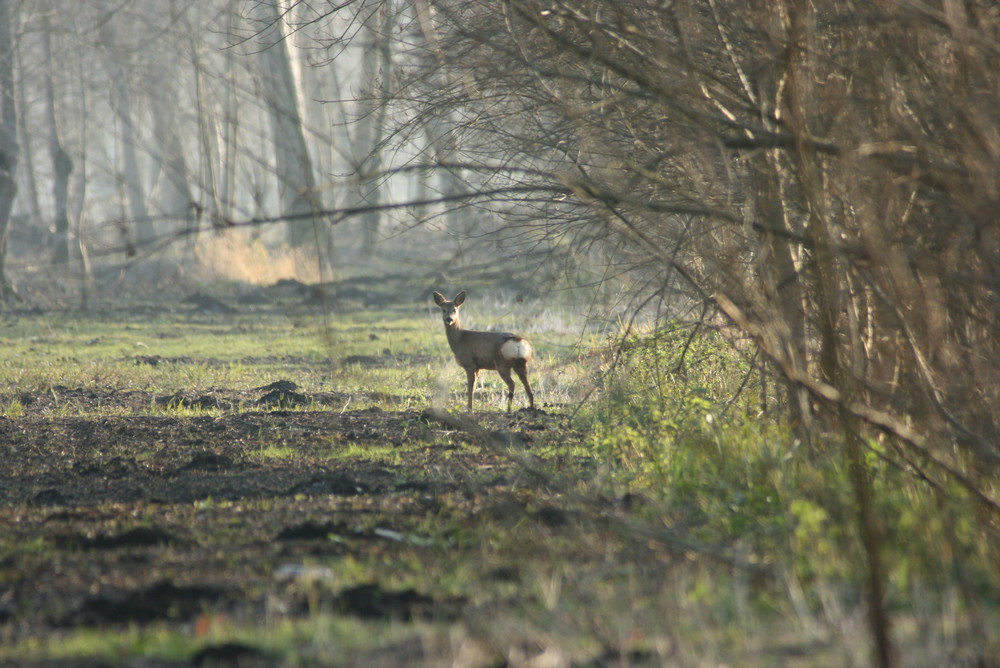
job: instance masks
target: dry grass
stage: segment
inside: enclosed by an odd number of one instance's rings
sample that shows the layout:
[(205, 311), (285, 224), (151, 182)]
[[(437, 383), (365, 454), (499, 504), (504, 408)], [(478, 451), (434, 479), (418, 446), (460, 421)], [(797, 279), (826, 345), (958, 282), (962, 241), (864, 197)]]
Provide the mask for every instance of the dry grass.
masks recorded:
[(306, 283), (318, 283), (330, 279), (322, 269), (321, 261), (317, 256), (315, 249), (290, 248), (286, 243), (275, 246), (265, 244), (261, 238), (252, 238), (240, 232), (232, 231), (221, 235), (201, 236), (195, 249), (195, 273), (197, 280), (210, 282), (216, 280), (238, 281), (256, 285), (270, 285), (281, 279), (293, 279)]

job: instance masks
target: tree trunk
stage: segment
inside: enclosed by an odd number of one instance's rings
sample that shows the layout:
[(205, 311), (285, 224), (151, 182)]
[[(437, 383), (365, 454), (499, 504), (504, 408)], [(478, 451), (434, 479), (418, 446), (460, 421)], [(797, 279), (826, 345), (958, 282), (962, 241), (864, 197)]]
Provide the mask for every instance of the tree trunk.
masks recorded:
[(370, 257), (377, 242), (381, 218), (378, 206), (381, 200), (382, 170), (382, 145), (390, 95), (391, 69), (391, 28), (394, 18), (392, 3), (387, 0), (380, 3), (378, 10), (371, 13), (363, 31), (362, 80), (363, 90), (355, 145), (360, 153), (357, 158), (358, 170), (358, 204), (368, 208), (361, 216), (363, 238), (362, 251), (365, 256)]
[(146, 205), (145, 192), (140, 175), (136, 145), (137, 141), (133, 120), (131, 94), (124, 71), (117, 65), (112, 65), (114, 84), (113, 88), (114, 104), (120, 123), (122, 158), (123, 162), (120, 177), (127, 197), (129, 217), (135, 226), (138, 244), (145, 245), (152, 241), (154, 234), (152, 222), (149, 218)]
[(192, 205), (194, 200), (189, 183), (189, 176), (183, 148), (176, 128), (177, 118), (174, 106), (176, 96), (170, 83), (165, 80), (159, 83), (160, 99), (155, 100), (151, 108), (152, 114), (154, 133), (158, 143), (156, 156), (158, 171), (157, 187), (158, 191), (157, 202), (158, 212), (172, 221), (191, 222), (193, 215)]
[[(24, 77), (19, 77), (15, 82), (17, 93), (15, 108), (22, 110), (17, 116), (16, 125), (19, 143), (19, 163), (22, 182), (22, 186), (19, 191), (22, 207), (27, 204), (28, 216), (26, 227), (35, 228), (43, 228), (45, 218), (41, 208), (39, 193), (39, 187), (34, 162), (33, 137), (27, 126), (28, 110), (31, 105), (32, 95), (28, 90)], [(24, 63), (16, 62), (14, 66), (18, 71), (24, 71), (25, 67)], [(14, 57), (20, 60), (23, 56), (19, 50)]]
[(41, 36), (42, 40), (43, 56), (45, 60), (44, 81), (46, 111), (49, 139), (49, 150), (53, 165), (54, 232), (55, 238), (53, 264), (65, 266), (69, 260), (69, 245), (68, 196), (69, 178), (73, 168), (72, 160), (61, 144), (56, 119), (50, 32), (44, 29)]
[[(120, 125), (122, 160), (122, 168), (119, 177), (126, 196), (128, 207), (128, 217), (135, 227), (137, 245), (142, 246), (150, 244), (155, 236), (155, 231), (147, 210), (145, 192), (141, 179), (137, 151), (138, 141), (133, 115), (131, 93), (126, 70), (120, 61), (118, 55), (112, 52), (108, 54), (107, 69), (112, 82), (111, 87), (112, 105)], [(112, 50), (116, 43), (114, 27), (114, 17), (109, 17), (101, 26), (99, 33), (102, 44)]]
[[(439, 194), (444, 200), (446, 228), (459, 245), (457, 257), (462, 258), (461, 249), (463, 234), (459, 207), (448, 202), (465, 190), (461, 169), (448, 163), (454, 163), (457, 150), (457, 140), (451, 115), (454, 110), (444, 107), (429, 116), (422, 124), (422, 129), (434, 162), (441, 167), (437, 172)], [(447, 62), (434, 27), (433, 13), (426, 0), (417, 0), (415, 7), (420, 28), (419, 32), (415, 34), (415, 39), (422, 39), (426, 58), (435, 58), (442, 66)], [(447, 70), (434, 68), (432, 76), (432, 85), (443, 90), (447, 88)]]
[(86, 202), (87, 181), (88, 107), (88, 91), (85, 79), (85, 67), (81, 59), (77, 64), (77, 79), (80, 87), (76, 92), (76, 108), (71, 114), (71, 119), (76, 123), (79, 140), (76, 152), (74, 170), (69, 189), (69, 218), (72, 222), (76, 240), (73, 246), (81, 262), (82, 284), (83, 292), (81, 296), (84, 306), (87, 298), (86, 289), (90, 274), (89, 258), (83, 231), (84, 210)]
[[(219, 153), (220, 159), (218, 167), (219, 179), (217, 191), (218, 215), (223, 222), (232, 220), (236, 197), (236, 178), (238, 159), (240, 108), (238, 101), (238, 73), (235, 64), (236, 54), (234, 49), (226, 49), (223, 82), (221, 132)], [(237, 0), (230, 0), (225, 11), (225, 23), (227, 35), (233, 30), (239, 15)]]
[(17, 193), (16, 172), (18, 153), (16, 112), (14, 98), (14, 44), (12, 38), (10, 4), (9, 0), (0, 0), (0, 301), (4, 302), (15, 296), (12, 288), (6, 276), (6, 251), (11, 210)]
[(261, 47), (258, 56), (261, 77), (260, 91), (270, 116), (275, 154), (275, 169), (278, 180), (281, 215), (288, 219), (288, 242), (295, 247), (315, 242), (316, 236), (314, 215), (321, 209), (316, 196), (315, 184), (310, 157), (306, 145), (297, 100), (296, 87), (290, 66), (286, 43), (280, 29), (281, 21), (278, 8), (275, 3), (261, 2), (256, 5), (255, 17), (262, 27), (257, 36)]

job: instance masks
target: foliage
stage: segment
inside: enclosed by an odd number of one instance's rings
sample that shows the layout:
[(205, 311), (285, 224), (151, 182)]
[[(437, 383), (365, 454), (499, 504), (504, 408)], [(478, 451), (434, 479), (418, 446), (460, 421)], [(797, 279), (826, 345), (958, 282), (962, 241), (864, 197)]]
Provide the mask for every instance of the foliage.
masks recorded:
[(746, 375), (754, 373), (743, 356), (712, 334), (691, 339), (687, 331), (677, 326), (641, 338), (633, 337), (620, 344), (619, 366), (610, 372), (606, 391), (597, 408), (593, 437), (595, 444), (622, 477), (621, 482), (629, 491), (652, 495), (664, 501), (667, 515), (685, 526), (697, 527), (700, 537), (712, 544), (749, 540), (769, 560), (787, 537), (787, 519), (782, 508), (784, 491), (795, 483), (789, 450), (793, 446), (789, 431), (759, 418), (759, 386), (746, 385)]
[[(706, 553), (721, 549), (733, 558), (767, 568), (776, 579), (755, 593), (758, 605), (795, 605), (786, 595), (786, 583), (793, 580), (805, 596), (800, 601), (816, 614), (829, 614), (831, 606), (852, 606), (862, 594), (854, 583), (865, 580), (864, 554), (854, 520), (855, 500), (836, 431), (825, 435), (823, 443), (813, 448), (797, 440), (794, 429), (760, 412), (761, 386), (746, 379), (757, 372), (748, 366), (746, 356), (713, 335), (690, 338), (684, 330), (674, 326), (619, 341), (617, 365), (607, 374), (604, 394), (594, 408), (592, 442), (610, 471), (610, 483), (622, 492), (656, 499), (651, 516), (671, 527), (685, 530)], [(885, 453), (891, 441), (877, 438), (865, 444), (867, 471), (878, 514), (884, 521), (883, 543), (889, 603), (894, 609), (911, 611), (959, 596), (968, 615), (1000, 603), (1000, 576), (994, 568), (997, 542), (975, 501), (956, 483), (942, 487), (914, 476), (914, 470), (900, 467)], [(721, 603), (726, 593), (711, 586), (700, 595), (703, 600)]]

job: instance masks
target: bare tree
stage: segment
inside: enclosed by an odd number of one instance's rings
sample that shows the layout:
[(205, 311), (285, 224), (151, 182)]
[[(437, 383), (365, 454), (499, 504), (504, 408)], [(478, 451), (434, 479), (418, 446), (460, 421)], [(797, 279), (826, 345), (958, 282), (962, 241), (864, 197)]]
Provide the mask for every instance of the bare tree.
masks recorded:
[(16, 112), (14, 98), (14, 68), (15, 46), (12, 38), (10, 0), (0, 0), (0, 300), (5, 302), (15, 295), (6, 275), (6, 249), (11, 211), (17, 191), (16, 174), (18, 155)]
[[(439, 183), (437, 190), (446, 201), (458, 196), (464, 191), (464, 183), (457, 146), (458, 134), (455, 130), (454, 108), (448, 105), (423, 109), (419, 116), (426, 145), (425, 151), (430, 162), (441, 167), (437, 172)], [(446, 56), (441, 47), (433, 17), (433, 7), (425, 0), (415, 0), (414, 5), (418, 29), (414, 33), (414, 41), (421, 47), (417, 54), (425, 85), (432, 91), (436, 89), (447, 91), (452, 74), (445, 65)], [(446, 226), (456, 240), (461, 241), (463, 234), (459, 218), (459, 209), (449, 205), (445, 208)]]
[(69, 179), (73, 169), (72, 159), (63, 147), (59, 134), (59, 129), (56, 116), (56, 98), (53, 80), (53, 64), (50, 31), (44, 27), (41, 34), (44, 63), (44, 80), (46, 115), (46, 122), (48, 126), (49, 151), (53, 166), (53, 177), (54, 227), (55, 245), (53, 262), (58, 265), (66, 265), (70, 257), (70, 242), (68, 208)]
[(362, 232), (362, 253), (371, 257), (378, 239), (381, 214), (378, 207), (381, 199), (384, 136), (386, 129), (386, 119), (392, 95), (393, 62), (392, 57), (392, 31), (396, 10), (392, 0), (379, 0), (360, 9), (363, 25), (361, 32), (361, 82), (352, 145), (353, 159), (357, 176), (357, 203), (366, 210), (360, 217)]
[(117, 175), (127, 203), (128, 218), (133, 224), (136, 234), (135, 242), (141, 245), (147, 245), (156, 237), (152, 220), (149, 216), (139, 157), (140, 139), (137, 123), (138, 116), (133, 108), (133, 89), (129, 80), (129, 71), (124, 64), (128, 59), (124, 50), (117, 48), (116, 15), (113, 8), (106, 5), (103, 8), (105, 15), (100, 24), (100, 40), (105, 49), (105, 63), (111, 81), (112, 105), (119, 127), (122, 162)]
[(1000, 22), (987, 2), (949, 3), (941, 10), (905, 4), (779, 2), (764, 6), (733, 3), (589, 2), (440, 2), (431, 3), (438, 62), (456, 85), (441, 86), (441, 75), (414, 69), (427, 94), (416, 118), (458, 111), (463, 160), (509, 192), (535, 193), (502, 207), (509, 223), (531, 238), (572, 238), (581, 249), (599, 240), (659, 289), (709, 305), (757, 345), (786, 389), (785, 408), (818, 454), (836, 433), (838, 455), (853, 484), (856, 527), (867, 561), (867, 598), (876, 664), (894, 662), (883, 590), (886, 574), (880, 545), (886, 519), (878, 517), (865, 443), (878, 436), (894, 444), (886, 457), (936, 486), (956, 486), (995, 521), (1000, 507), (994, 488), (1000, 461), (998, 295), (1000, 243), (995, 232), (1000, 125), (988, 102), (1000, 94), (994, 73), (1000, 57)]
[(291, 244), (297, 246), (315, 242), (316, 234), (313, 225), (318, 224), (314, 217), (322, 208), (319, 202), (310, 156), (307, 148), (298, 105), (298, 97), (282, 30), (282, 13), (277, 3), (271, 0), (259, 0), (254, 5), (252, 15), (258, 29), (254, 40), (258, 48), (257, 57), (261, 69), (260, 74), (259, 89), (269, 113), (273, 138), (276, 174), (278, 179), (282, 215), (290, 220), (288, 239)]
[(44, 217), (40, 199), (38, 170), (33, 149), (33, 138), (35, 134), (29, 131), (28, 120), (31, 116), (32, 98), (27, 81), (33, 78), (38, 70), (36, 64), (24, 53), (26, 40), (22, 38), (17, 39), (15, 74), (17, 126), (19, 145), (19, 167), (18, 174), (21, 181), (19, 188), (20, 201), (27, 206), (27, 224), (20, 227), (26, 232), (42, 229)]
[[(147, 92), (151, 100), (152, 134), (150, 142), (150, 150), (153, 167), (151, 181), (156, 192), (156, 208), (160, 217), (180, 222), (186, 227), (194, 221), (197, 202), (191, 187), (192, 178), (181, 137), (185, 130), (181, 125), (181, 117), (185, 113), (187, 106), (174, 82), (180, 69), (169, 49), (163, 49), (168, 53), (163, 53), (156, 60), (158, 65), (146, 76)], [(196, 93), (200, 92), (197, 69), (194, 75)], [(193, 48), (189, 53), (191, 58), (197, 60), (197, 50)]]
[[(232, 220), (236, 203), (236, 174), (238, 166), (237, 154), (239, 141), (240, 111), (238, 101), (240, 72), (236, 65), (237, 55), (234, 48), (225, 48), (221, 73), (211, 90), (222, 91), (218, 104), (221, 116), (213, 124), (204, 113), (206, 96), (203, 92), (208, 86), (201, 83), (205, 77), (202, 66), (197, 68), (198, 84), (198, 106), (199, 134), (205, 147), (215, 145), (214, 154), (218, 157), (215, 166), (205, 164), (206, 175), (210, 172), (213, 179), (210, 186), (216, 210), (209, 212), (224, 221)], [(221, 31), (225, 35), (233, 35), (234, 25), (239, 21), (239, 8), (236, 0), (227, 0), (223, 6)], [(194, 36), (195, 32), (192, 28), (191, 48), (195, 49)], [(216, 130), (212, 133), (210, 127)]]

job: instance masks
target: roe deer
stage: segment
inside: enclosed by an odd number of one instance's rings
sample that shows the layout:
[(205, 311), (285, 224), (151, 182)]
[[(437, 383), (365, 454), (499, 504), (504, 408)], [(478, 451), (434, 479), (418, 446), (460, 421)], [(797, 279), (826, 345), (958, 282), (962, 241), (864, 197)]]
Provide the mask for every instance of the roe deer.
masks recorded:
[(442, 310), (447, 339), (459, 365), (465, 369), (467, 376), (468, 411), (472, 411), (473, 390), (480, 370), (497, 370), (508, 387), (507, 400), (507, 411), (511, 410), (515, 386), (511, 376), (512, 370), (517, 374), (528, 396), (530, 408), (534, 409), (533, 395), (527, 376), (527, 363), (533, 358), (533, 348), (528, 340), (510, 333), (473, 331), (462, 329), (459, 318), (459, 308), (465, 301), (466, 293), (463, 289), (451, 302), (438, 292), (433, 292), (434, 301)]

